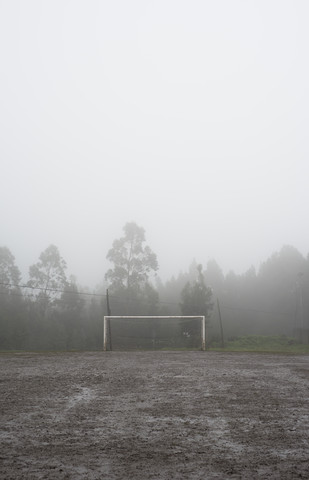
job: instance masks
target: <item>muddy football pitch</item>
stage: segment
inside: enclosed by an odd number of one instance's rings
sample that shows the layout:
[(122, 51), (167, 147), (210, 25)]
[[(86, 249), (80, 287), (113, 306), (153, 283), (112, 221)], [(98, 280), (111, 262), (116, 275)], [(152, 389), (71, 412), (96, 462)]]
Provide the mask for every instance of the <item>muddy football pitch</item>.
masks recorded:
[(113, 479), (134, 480), (161, 479), (309, 479), (309, 356), (204, 352), (92, 352), (85, 353), (38, 354), (30, 353), (0, 355), (0, 479)]

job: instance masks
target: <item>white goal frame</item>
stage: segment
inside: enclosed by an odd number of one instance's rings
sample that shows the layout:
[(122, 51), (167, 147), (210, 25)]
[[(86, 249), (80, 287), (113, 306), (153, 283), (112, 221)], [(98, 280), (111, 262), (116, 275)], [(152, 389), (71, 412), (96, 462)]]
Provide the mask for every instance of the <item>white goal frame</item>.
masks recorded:
[(154, 320), (159, 319), (201, 319), (201, 339), (202, 337), (201, 345), (201, 349), (206, 352), (206, 317), (197, 315), (193, 316), (142, 316), (138, 315), (134, 316), (130, 316), (104, 316), (103, 327), (103, 351), (107, 351), (107, 339), (108, 321), (115, 319), (129, 319), (127, 320), (134, 319), (150, 319)]

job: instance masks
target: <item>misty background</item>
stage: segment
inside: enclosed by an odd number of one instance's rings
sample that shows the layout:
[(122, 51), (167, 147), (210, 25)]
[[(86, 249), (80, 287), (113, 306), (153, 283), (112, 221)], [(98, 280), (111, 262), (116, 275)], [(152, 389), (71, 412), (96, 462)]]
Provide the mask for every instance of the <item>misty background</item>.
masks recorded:
[(0, 0), (0, 159), (1, 163), (0, 184), (1, 245), (10, 248), (26, 282), (29, 268), (48, 245), (55, 244), (80, 284), (93, 287), (102, 282), (109, 265), (106, 256), (115, 238), (119, 238), (126, 222), (134, 221), (145, 229), (147, 242), (157, 255), (159, 265), (158, 276), (165, 281), (187, 269), (194, 259), (205, 265), (214, 258), (225, 274), (231, 270), (241, 275), (253, 265), (257, 267), (284, 245), (293, 245), (305, 258), (308, 253), (309, 222), (308, 153), (309, 104), (308, 85), (309, 5), (307, 1), (142, 1), (34, 1)]

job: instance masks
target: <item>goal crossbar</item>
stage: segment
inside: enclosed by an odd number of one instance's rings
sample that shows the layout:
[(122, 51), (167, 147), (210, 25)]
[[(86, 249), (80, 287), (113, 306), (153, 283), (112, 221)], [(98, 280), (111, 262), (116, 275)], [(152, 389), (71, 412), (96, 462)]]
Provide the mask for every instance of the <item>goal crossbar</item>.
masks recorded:
[(206, 317), (201, 315), (183, 316), (142, 316), (138, 315), (134, 316), (104, 316), (103, 331), (103, 351), (107, 351), (107, 329), (108, 321), (115, 319), (150, 319), (154, 320), (159, 319), (201, 319), (201, 329), (202, 343), (201, 347), (204, 352), (206, 349)]

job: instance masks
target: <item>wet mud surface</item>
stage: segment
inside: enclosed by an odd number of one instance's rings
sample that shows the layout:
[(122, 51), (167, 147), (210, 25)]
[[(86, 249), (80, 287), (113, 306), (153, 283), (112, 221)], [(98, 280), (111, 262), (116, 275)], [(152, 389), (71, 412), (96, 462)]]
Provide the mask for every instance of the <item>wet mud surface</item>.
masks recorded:
[(0, 356), (0, 479), (132, 479), (136, 480), (157, 479), (290, 479), (309, 478), (309, 356), (300, 356), (198, 352), (172, 352), (104, 353), (89, 353), (41, 354), (12, 354)]

